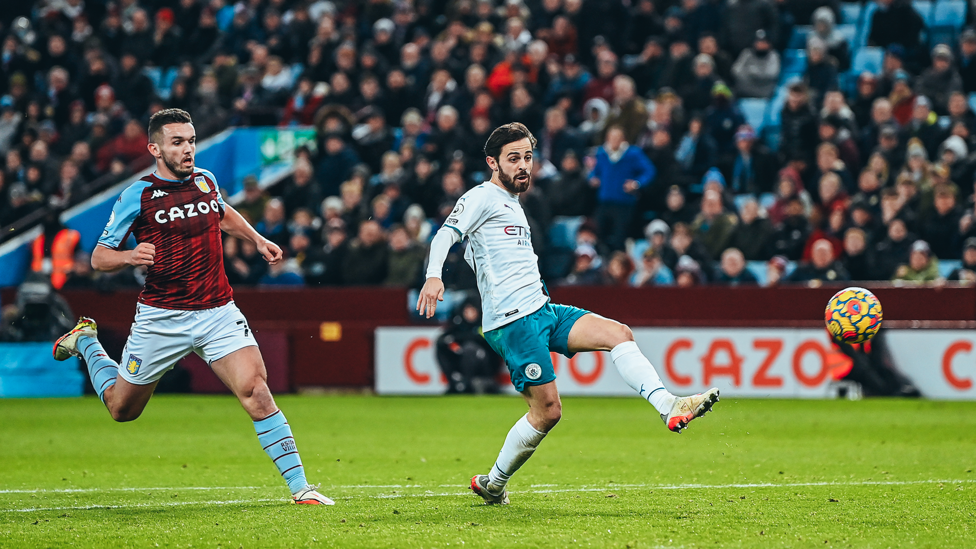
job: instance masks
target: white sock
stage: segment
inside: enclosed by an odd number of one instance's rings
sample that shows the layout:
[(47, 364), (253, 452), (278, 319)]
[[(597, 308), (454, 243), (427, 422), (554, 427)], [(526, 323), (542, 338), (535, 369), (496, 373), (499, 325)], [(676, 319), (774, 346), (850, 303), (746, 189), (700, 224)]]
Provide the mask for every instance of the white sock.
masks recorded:
[(488, 489), (491, 493), (500, 494), (504, 489), (509, 479), (531, 456), (546, 434), (535, 429), (528, 421), (528, 413), (518, 420), (509, 432), (497, 459), (490, 472)]
[(661, 414), (669, 413), (676, 397), (665, 388), (659, 376), (649, 361), (642, 353), (635, 341), (627, 341), (618, 345), (611, 350), (611, 357), (618, 371), (623, 379)]

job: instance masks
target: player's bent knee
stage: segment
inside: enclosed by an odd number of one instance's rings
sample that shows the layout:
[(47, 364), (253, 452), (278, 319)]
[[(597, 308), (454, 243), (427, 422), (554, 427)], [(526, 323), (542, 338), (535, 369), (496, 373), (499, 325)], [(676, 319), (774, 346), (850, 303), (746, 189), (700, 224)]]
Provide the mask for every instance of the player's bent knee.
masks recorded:
[(561, 402), (557, 401), (551, 403), (547, 403), (543, 411), (542, 418), (546, 432), (553, 428), (561, 419)]
[(621, 341), (619, 342), (621, 343), (629, 341), (634, 341), (634, 337), (633, 333), (631, 329), (628, 325), (622, 323), (618, 323), (618, 337)]
[(142, 410), (129, 407), (123, 407), (110, 410), (110, 414), (114, 421), (122, 423), (132, 421), (140, 417)]

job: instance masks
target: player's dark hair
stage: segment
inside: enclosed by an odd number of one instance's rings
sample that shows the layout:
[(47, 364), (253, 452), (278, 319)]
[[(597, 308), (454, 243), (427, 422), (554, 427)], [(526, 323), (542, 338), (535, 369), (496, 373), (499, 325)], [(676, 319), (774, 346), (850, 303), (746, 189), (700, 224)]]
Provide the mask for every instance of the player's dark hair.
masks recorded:
[(162, 128), (166, 125), (170, 124), (193, 123), (190, 114), (184, 110), (176, 108), (170, 108), (161, 110), (152, 115), (149, 121), (148, 133), (151, 143), (160, 143)]
[(487, 157), (491, 157), (497, 160), (504, 146), (522, 139), (528, 138), (532, 147), (536, 146), (537, 140), (524, 124), (517, 122), (513, 122), (498, 127), (490, 135), (484, 147), (484, 152)]

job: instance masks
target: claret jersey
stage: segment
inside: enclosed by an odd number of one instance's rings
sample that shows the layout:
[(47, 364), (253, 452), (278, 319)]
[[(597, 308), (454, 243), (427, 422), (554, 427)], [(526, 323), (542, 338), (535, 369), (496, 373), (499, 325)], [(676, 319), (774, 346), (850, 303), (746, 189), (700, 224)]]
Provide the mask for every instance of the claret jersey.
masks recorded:
[(531, 236), (527, 220), (517, 195), (509, 192), (490, 182), (486, 182), (471, 189), (460, 198), (444, 224), (470, 240), (464, 257), (476, 274), (483, 307), (483, 329), (487, 331), (497, 328), (536, 311), (548, 302), (538, 267), (538, 260), (531, 243)]
[(224, 270), (220, 224), (224, 214), (224, 204), (212, 172), (197, 168), (190, 177), (182, 181), (162, 179), (154, 173), (140, 179), (124, 190), (115, 205), (97, 245), (116, 250), (131, 233), (138, 243), (149, 243), (155, 246), (154, 264), (148, 268), (145, 286), (139, 298), (140, 302), (153, 307), (183, 310), (203, 310), (219, 307), (232, 301), (233, 294)]

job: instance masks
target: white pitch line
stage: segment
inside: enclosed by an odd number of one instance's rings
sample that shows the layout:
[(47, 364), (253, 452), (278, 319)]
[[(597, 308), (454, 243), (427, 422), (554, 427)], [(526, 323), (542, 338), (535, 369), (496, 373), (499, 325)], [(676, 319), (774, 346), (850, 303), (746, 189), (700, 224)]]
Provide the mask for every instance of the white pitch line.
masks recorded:
[(271, 488), (269, 487), (246, 486), (242, 487), (152, 487), (148, 488), (128, 487), (102, 488), (77, 488), (55, 489), (0, 489), (0, 494), (39, 493), (80, 493), (103, 492), (129, 492), (174, 491), (187, 490), (200, 491), (223, 490), (249, 490)]
[[(897, 481), (814, 482), (800, 483), (754, 483), (662, 485), (656, 484), (616, 484), (599, 487), (584, 486), (559, 489), (535, 489), (516, 491), (511, 493), (542, 494), (576, 492), (595, 492), (637, 489), (665, 490), (707, 489), (764, 488), (791, 488), (831, 486), (838, 487), (867, 486), (898, 486), (928, 484), (958, 484), (975, 483), (976, 479), (935, 479), (931, 480)], [(0, 512), (23, 512), (69, 510), (116, 509), (194, 505), (211, 505), (251, 503), (288, 500), (277, 498), (262, 498), (260, 499), (216, 501), (145, 503), (37, 508), (7, 509), (0, 509)], [(459, 497), (468, 495), (468, 492), (434, 492), (429, 490), (423, 493), (413, 494), (385, 494), (366, 496), (373, 499), (388, 499), (426, 497)], [(183, 487), (181, 488), (142, 488), (86, 489), (90, 492), (101, 491), (144, 491), (148, 492), (174, 490), (211, 490), (215, 489), (230, 490), (261, 489), (266, 487), (213, 488), (209, 487)], [(345, 488), (382, 487), (390, 486), (365, 485), (345, 486)], [(339, 496), (335, 499), (354, 499), (358, 496)], [(425, 487), (422, 485), (406, 485), (410, 487)]]

